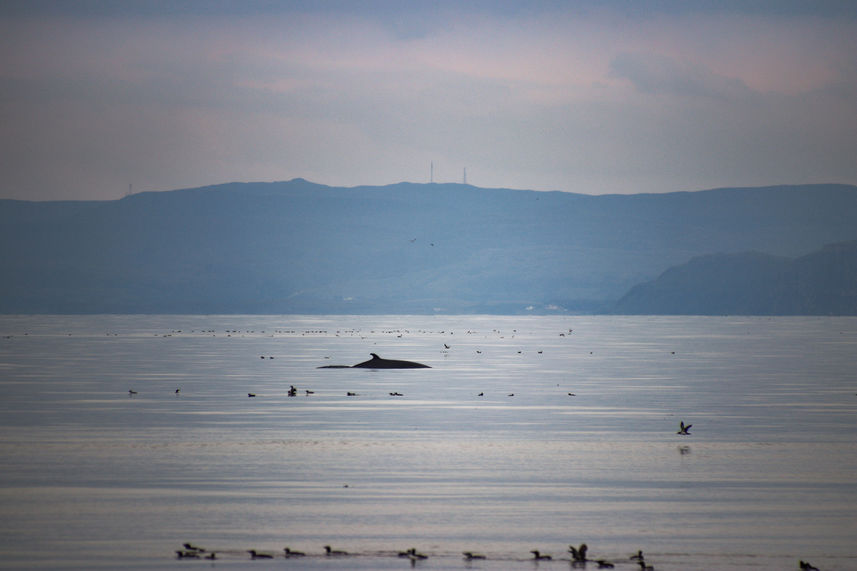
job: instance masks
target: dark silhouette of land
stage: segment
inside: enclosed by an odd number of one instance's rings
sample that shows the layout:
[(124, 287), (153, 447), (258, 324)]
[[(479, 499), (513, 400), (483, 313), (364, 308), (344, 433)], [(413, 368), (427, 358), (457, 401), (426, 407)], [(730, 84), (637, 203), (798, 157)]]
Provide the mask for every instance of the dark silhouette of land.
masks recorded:
[[(384, 314), (466, 313), (533, 314), (554, 313), (855, 313), (853, 295), (840, 288), (837, 272), (849, 277), (848, 253), (832, 255), (824, 246), (857, 239), (857, 187), (842, 185), (786, 186), (635, 195), (597, 195), (480, 188), (459, 184), (398, 184), (380, 187), (336, 188), (297, 179), (278, 183), (234, 183), (194, 189), (141, 193), (114, 201), (35, 202), (0, 200), (0, 312), (5, 313)], [(671, 273), (704, 267), (721, 260), (720, 267), (709, 270), (720, 279), (687, 280), (687, 291), (656, 295)], [(752, 268), (753, 284), (727, 279), (729, 264)], [(759, 305), (773, 292), (778, 302)], [(695, 291), (704, 302), (690, 304)]]
[(757, 253), (722, 254), (697, 257), (687, 263), (669, 269), (655, 280), (636, 286), (615, 305), (613, 312), (628, 314), (675, 314), (832, 315), (857, 315), (857, 240), (829, 245), (816, 252), (793, 259)]

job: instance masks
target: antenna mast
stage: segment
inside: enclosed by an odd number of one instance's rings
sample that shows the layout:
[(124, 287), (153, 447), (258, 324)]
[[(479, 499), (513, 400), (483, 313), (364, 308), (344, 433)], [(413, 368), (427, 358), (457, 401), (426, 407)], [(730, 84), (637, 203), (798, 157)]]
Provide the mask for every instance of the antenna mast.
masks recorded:
[(430, 183), (433, 183), (433, 161), (431, 161), (430, 166)]
[(467, 178), (466, 167), (464, 167), (463, 172), (463, 184), (467, 185)]

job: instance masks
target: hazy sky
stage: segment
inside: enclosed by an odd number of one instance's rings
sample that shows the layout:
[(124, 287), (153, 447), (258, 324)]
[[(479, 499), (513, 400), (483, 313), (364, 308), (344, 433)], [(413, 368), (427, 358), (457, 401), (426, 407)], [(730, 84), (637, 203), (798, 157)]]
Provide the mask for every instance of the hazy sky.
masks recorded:
[(461, 181), (466, 166), (468, 182), (477, 186), (569, 191), (595, 194), (676, 191), (728, 186), (821, 182), (857, 183), (857, 2), (787, 1), (446, 2), (100, 1), (51, 2), (5, 0), (0, 6), (0, 197), (35, 199), (113, 199), (132, 191), (164, 190), (233, 181), (274, 181), (300, 177), (330, 185), (388, 184), (401, 181), (428, 182), (431, 160), (436, 182)]

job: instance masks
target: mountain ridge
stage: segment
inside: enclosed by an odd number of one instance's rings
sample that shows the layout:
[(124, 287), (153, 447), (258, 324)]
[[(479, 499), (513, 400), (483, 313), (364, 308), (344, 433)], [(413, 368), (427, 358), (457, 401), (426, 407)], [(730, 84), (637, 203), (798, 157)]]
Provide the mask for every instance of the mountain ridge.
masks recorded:
[(508, 189), (487, 189), (455, 183), (403, 183), (381, 186), (333, 187), (297, 178), (286, 182), (230, 183), (170, 191), (144, 192), (113, 201), (72, 201), (56, 202), (0, 201), (0, 264), (9, 271), (0, 284), (0, 313), (496, 313), (607, 312), (634, 286), (653, 279), (669, 268), (710, 252), (732, 253), (753, 250), (792, 258), (805, 255), (827, 244), (857, 239), (857, 187), (842, 185), (799, 185), (632, 195), (595, 195)]
[(821, 249), (801, 257), (790, 258), (755, 252), (709, 254), (695, 257), (686, 263), (670, 268), (654, 280), (636, 286), (620, 299), (610, 312), (620, 314), (721, 315), (733, 314), (774, 315), (857, 315), (857, 240), (826, 245)]

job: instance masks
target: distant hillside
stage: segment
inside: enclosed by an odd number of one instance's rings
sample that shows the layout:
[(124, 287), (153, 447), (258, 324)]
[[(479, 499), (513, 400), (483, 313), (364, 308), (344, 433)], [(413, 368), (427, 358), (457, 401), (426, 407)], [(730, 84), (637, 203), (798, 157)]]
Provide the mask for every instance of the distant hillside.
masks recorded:
[(194, 189), (142, 193), (111, 202), (52, 202), (0, 201), (0, 313), (526, 313), (607, 311), (634, 285), (651, 280), (669, 268), (703, 254), (754, 251), (795, 259), (830, 243), (857, 239), (857, 187), (838, 185), (789, 186), (659, 194), (593, 196), (567, 193), (478, 188), (459, 184), (401, 184), (379, 187), (335, 188), (298, 179), (277, 183), (234, 183)]
[(612, 313), (626, 314), (765, 315), (857, 315), (857, 240), (825, 246), (822, 250), (794, 259), (756, 253), (722, 254), (696, 257), (689, 262), (669, 269), (655, 280), (635, 287), (616, 304)]

